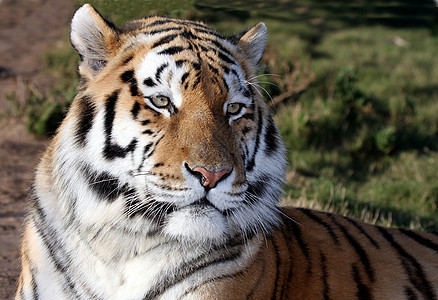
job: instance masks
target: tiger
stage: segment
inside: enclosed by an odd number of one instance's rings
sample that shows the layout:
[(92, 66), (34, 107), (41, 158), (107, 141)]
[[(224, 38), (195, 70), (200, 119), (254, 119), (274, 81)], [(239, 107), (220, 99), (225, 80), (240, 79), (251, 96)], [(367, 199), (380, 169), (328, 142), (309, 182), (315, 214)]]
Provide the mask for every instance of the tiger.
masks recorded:
[(119, 27), (106, 20), (88, 3), (78, 9), (72, 18), (70, 40), (80, 57), (79, 69), (80, 79), (75, 99), (42, 158), (36, 171), (21, 247), (21, 272), (15, 299), (387, 299), (438, 299), (438, 234), (375, 226), (338, 215), (302, 208), (280, 207), (286, 172), (286, 149), (258, 86), (257, 74), (267, 38), (267, 26), (262, 22), (234, 36), (224, 36), (201, 22), (156, 16), (133, 20)]

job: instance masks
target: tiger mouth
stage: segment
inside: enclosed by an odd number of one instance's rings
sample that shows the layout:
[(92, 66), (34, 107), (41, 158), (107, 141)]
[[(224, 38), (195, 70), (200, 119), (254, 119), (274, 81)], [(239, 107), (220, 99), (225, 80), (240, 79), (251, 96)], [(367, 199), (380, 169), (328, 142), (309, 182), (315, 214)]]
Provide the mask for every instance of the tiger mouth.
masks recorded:
[(214, 204), (209, 201), (207, 197), (206, 198), (205, 196), (200, 199), (196, 201), (189, 205), (192, 206), (196, 206), (204, 208), (208, 208), (210, 207), (214, 208), (218, 209), (217, 208)]
[(200, 211), (198, 212), (210, 210), (215, 210), (222, 214), (224, 216), (228, 216), (229, 214), (229, 210), (222, 210), (220, 209), (216, 206), (205, 196), (188, 205), (184, 207), (186, 208), (190, 208), (194, 209), (195, 212)]

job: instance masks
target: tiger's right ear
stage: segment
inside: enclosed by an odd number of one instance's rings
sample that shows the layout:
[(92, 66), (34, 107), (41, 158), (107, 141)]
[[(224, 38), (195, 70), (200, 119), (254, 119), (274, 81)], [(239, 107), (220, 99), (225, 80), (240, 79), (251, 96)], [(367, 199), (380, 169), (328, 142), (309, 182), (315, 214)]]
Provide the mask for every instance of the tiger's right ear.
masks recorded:
[(82, 76), (93, 78), (100, 70), (104, 68), (107, 62), (119, 45), (119, 38), (118, 31), (112, 24), (107, 21), (89, 4), (85, 4), (77, 10), (72, 20), (70, 39), (73, 46), (78, 52), (80, 54), (81, 60), (79, 71)]

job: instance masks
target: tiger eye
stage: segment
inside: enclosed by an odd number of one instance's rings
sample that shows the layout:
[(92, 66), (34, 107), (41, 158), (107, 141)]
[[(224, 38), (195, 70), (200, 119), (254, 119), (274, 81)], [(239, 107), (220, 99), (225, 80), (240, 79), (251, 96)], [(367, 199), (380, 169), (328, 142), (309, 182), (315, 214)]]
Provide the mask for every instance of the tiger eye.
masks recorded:
[(227, 113), (231, 115), (235, 115), (239, 113), (242, 108), (242, 105), (238, 103), (230, 103), (229, 105), (228, 103), (227, 109)]
[(151, 97), (150, 100), (154, 106), (155, 106), (158, 108), (163, 108), (169, 105), (170, 101), (171, 100), (167, 97), (162, 95), (158, 95), (158, 96)]

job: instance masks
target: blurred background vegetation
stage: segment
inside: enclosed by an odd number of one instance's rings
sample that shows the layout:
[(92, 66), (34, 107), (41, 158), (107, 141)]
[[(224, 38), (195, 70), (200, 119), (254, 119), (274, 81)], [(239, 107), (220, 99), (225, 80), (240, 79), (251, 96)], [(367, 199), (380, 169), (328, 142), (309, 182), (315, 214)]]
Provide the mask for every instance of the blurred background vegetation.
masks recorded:
[[(268, 25), (269, 37), (260, 73), (260, 80), (266, 100), (272, 109), (288, 149), (289, 166), (284, 201), (286, 205), (303, 206), (340, 213), (377, 224), (431, 230), (438, 230), (438, 12), (435, 1), (416, 0), (380, 1), (373, 0), (339, 1), (296, 0), (248, 1), (216, 0), (160, 0), (97, 0), (93, 1), (75, 1), (79, 4), (87, 2), (92, 4), (107, 18), (119, 25), (130, 19), (153, 14), (204, 21), (226, 35), (237, 33), (261, 21)], [(47, 93), (43, 94), (31, 88), (27, 92), (26, 117), (29, 130), (40, 136), (53, 133), (73, 99), (78, 78), (76, 73), (78, 57), (69, 44), (66, 32), (65, 41), (45, 55), (46, 71), (56, 77), (57, 84)], [(13, 104), (15, 94), (8, 98)]]

